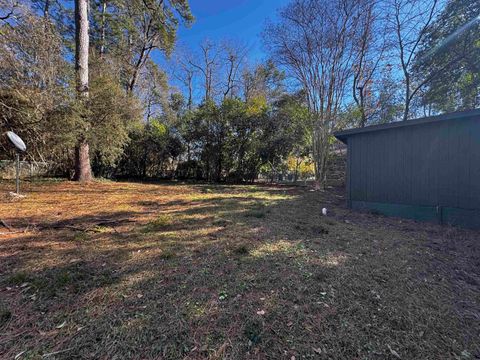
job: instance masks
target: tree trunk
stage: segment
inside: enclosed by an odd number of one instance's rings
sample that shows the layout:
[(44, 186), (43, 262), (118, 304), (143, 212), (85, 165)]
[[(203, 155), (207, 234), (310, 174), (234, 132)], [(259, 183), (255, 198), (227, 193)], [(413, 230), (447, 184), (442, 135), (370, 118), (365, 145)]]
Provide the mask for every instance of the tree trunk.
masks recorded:
[(80, 141), (78, 145), (76, 146), (75, 151), (75, 172), (74, 179), (75, 181), (88, 182), (92, 180), (91, 168), (90, 164), (89, 151), (89, 144), (85, 141)]
[(328, 134), (327, 130), (317, 124), (315, 129), (313, 133), (313, 149), (315, 172), (315, 186), (314, 184), (316, 190), (324, 190), (325, 186), (327, 167), (328, 158), (329, 154), (329, 149)]
[(409, 116), (410, 108), (411, 97), (410, 92), (410, 76), (406, 68), (404, 69), (406, 83), (405, 98), (405, 104), (403, 117), (403, 121), (407, 121)]
[(221, 141), (220, 140), (219, 146), (217, 163), (217, 167), (216, 182), (221, 182), (222, 173), (222, 169), (223, 161), (222, 154), (223, 148), (222, 150), (223, 145)]
[(298, 173), (299, 167), (301, 163), (298, 159), (299, 158), (296, 158), (296, 162), (294, 174), (294, 182), (296, 183), (298, 180)]
[(365, 127), (367, 123), (367, 119), (365, 109), (365, 103), (364, 88), (362, 87), (358, 90), (360, 90), (360, 104), (361, 120), (360, 127)]
[(139, 73), (139, 65), (136, 65), (127, 87), (127, 91), (129, 94), (133, 93), (133, 91), (137, 82), (138, 77)]
[(153, 48), (151, 47), (147, 47), (147, 45), (144, 45), (144, 46), (137, 61), (134, 66), (133, 72), (127, 87), (127, 92), (129, 93), (133, 93), (133, 91), (137, 83), (141, 68), (142, 68), (148, 59)]
[[(76, 53), (75, 59), (76, 81), (78, 100), (81, 101), (88, 99), (89, 85), (88, 60), (89, 50), (89, 33), (88, 10), (88, 0), (75, 0), (75, 7)], [(75, 172), (74, 179), (80, 181), (92, 181), (92, 175), (89, 154), (89, 147), (84, 134), (79, 140), (75, 150)]]
[(102, 4), (101, 26), (101, 41), (100, 52), (100, 56), (103, 57), (105, 53), (106, 41), (106, 18), (107, 2), (108, 1), (104, 0)]
[(188, 101), (187, 106), (188, 110), (192, 110), (193, 100), (193, 87), (192, 83), (193, 77), (191, 76), (189, 76), (188, 81)]
[(44, 13), (44, 18), (45, 20), (49, 20), (49, 12), (50, 4), (50, 0), (46, 0), (45, 3), (43, 11)]

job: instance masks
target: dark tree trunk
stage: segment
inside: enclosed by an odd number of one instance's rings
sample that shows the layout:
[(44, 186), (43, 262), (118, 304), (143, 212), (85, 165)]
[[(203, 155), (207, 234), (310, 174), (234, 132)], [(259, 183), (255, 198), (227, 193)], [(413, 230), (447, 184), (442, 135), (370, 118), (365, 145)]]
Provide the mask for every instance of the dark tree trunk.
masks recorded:
[(297, 157), (296, 162), (294, 174), (294, 182), (296, 183), (298, 180), (298, 170), (301, 163), (301, 161), (300, 163)]
[(127, 92), (129, 93), (133, 93), (133, 89), (134, 90), (137, 83), (141, 68), (144, 66), (148, 59), (153, 48), (152, 46), (149, 47), (145, 45), (142, 50), (140, 54), (139, 58), (135, 64), (134, 67), (132, 75), (127, 86)]
[(187, 106), (188, 110), (192, 110), (193, 100), (193, 87), (192, 82), (193, 78), (190, 76), (188, 80), (188, 101)]
[(49, 12), (50, 4), (50, 0), (46, 0), (45, 3), (43, 11), (44, 11), (44, 18), (45, 20), (49, 20)]

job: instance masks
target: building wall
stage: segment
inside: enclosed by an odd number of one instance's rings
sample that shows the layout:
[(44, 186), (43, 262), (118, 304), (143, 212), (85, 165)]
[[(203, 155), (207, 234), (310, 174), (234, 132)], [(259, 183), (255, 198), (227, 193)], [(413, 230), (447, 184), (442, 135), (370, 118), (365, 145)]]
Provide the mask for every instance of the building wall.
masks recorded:
[(418, 125), (407, 126), (355, 134), (348, 137), (348, 148), (349, 154), (347, 187), (349, 203), (353, 208), (366, 208), (379, 211), (388, 215), (395, 215), (423, 220), (429, 220), (480, 228), (480, 116), (464, 119), (432, 122)]

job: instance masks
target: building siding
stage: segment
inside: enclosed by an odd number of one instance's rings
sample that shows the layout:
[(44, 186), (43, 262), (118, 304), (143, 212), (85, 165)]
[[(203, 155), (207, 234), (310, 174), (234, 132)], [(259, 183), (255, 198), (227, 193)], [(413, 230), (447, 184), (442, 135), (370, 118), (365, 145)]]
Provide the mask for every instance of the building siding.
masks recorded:
[(479, 218), (467, 220), (471, 217), (477, 217), (480, 213), (480, 116), (475, 115), (470, 117), (420, 123), (414, 125), (365, 131), (348, 135), (347, 194), (349, 206), (360, 208), (371, 208), (386, 213), (426, 220), (436, 219), (440, 222), (448, 222), (465, 226), (477, 227), (480, 222)]

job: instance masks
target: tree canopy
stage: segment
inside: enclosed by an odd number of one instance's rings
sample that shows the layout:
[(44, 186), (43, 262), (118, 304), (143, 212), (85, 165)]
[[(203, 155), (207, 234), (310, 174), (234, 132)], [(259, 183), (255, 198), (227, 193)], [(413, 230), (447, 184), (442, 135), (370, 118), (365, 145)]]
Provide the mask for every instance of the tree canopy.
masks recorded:
[[(43, 0), (24, 1), (0, 0), (0, 125), (2, 132), (13, 130), (29, 144), (25, 159), (48, 163), (52, 174), (74, 177), (79, 173), (78, 159), (89, 160), (94, 176), (198, 179), (212, 181), (253, 181), (261, 175), (271, 180), (289, 172), (295, 179), (314, 176), (319, 187), (324, 186), (335, 129), (404, 120), (424, 115), (479, 107), (480, 7), (478, 1), (374, 0), (292, 0), (278, 10), (278, 16), (267, 22), (263, 34), (266, 56), (263, 60), (252, 60), (249, 42), (225, 37), (219, 40), (207, 39), (191, 48), (181, 43), (178, 28), (195, 28), (195, 19), (187, 0), (77, 0), (78, 4), (87, 4), (85, 17), (63, 1)], [(11, 156), (11, 149), (3, 137), (0, 141), (0, 154), (5, 160)], [(83, 144), (89, 147), (82, 154), (77, 151)]]

